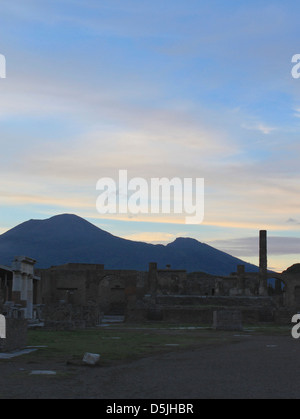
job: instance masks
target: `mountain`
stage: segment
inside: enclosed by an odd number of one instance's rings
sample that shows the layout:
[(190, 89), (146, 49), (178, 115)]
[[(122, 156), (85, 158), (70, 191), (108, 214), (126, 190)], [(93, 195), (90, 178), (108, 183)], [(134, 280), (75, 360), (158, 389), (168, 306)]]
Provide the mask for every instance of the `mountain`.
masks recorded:
[(178, 238), (173, 242), (167, 245), (156, 245), (128, 240), (115, 236), (97, 227), (85, 220), (75, 215), (63, 214), (44, 220), (30, 220), (15, 227), (0, 236), (0, 264), (9, 266), (16, 255), (24, 255), (37, 260), (36, 267), (42, 268), (69, 263), (103, 263), (106, 269), (121, 269), (148, 270), (149, 262), (157, 262), (159, 268), (165, 268), (168, 263), (174, 269), (185, 269), (189, 272), (200, 271), (216, 275), (227, 275), (236, 270), (238, 264), (245, 264), (247, 272), (258, 272), (257, 267), (191, 238)]

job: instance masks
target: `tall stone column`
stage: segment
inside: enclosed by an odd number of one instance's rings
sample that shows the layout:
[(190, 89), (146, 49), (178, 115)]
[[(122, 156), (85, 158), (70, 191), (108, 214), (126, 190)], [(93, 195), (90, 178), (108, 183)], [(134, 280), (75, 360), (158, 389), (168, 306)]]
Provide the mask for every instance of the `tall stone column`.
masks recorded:
[(260, 230), (259, 235), (259, 295), (264, 296), (268, 295), (267, 294), (267, 231), (265, 230)]
[(33, 315), (33, 279), (32, 275), (28, 275), (27, 280), (27, 307), (25, 316), (29, 319), (32, 319)]
[(21, 304), (21, 300), (22, 282), (22, 274), (18, 271), (14, 271), (13, 274), (12, 294), (12, 297), (14, 304)]
[(34, 265), (36, 261), (30, 258), (23, 256), (19, 256), (15, 258), (12, 264), (13, 276), (12, 296), (14, 304), (20, 306), (20, 310), (22, 310), (26, 319), (32, 318), (33, 310), (33, 285), (34, 269)]

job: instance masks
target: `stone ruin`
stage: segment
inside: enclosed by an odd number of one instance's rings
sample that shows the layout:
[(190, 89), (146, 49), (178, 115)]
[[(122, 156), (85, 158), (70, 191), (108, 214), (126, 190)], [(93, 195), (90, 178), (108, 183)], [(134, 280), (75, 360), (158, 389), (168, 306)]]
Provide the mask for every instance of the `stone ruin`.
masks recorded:
[[(300, 311), (300, 264), (297, 274), (291, 268), (281, 274), (268, 271), (267, 264), (267, 231), (262, 229), (259, 233), (259, 273), (247, 273), (243, 265), (237, 266), (237, 271), (226, 277), (218, 277), (202, 273), (188, 273), (182, 271), (165, 272), (157, 269), (156, 263), (149, 264), (148, 287), (142, 298), (136, 298), (135, 302), (127, 306), (127, 318), (132, 321), (136, 319), (143, 320), (163, 320), (169, 322), (184, 322), (213, 324), (214, 315), (218, 324), (220, 320), (220, 312), (226, 318), (230, 319), (235, 313), (242, 318), (244, 322), (250, 324), (262, 322), (273, 322), (281, 324), (290, 324), (293, 313)], [(268, 289), (268, 281), (271, 278), (276, 281), (275, 291)], [(171, 281), (177, 274), (177, 293), (173, 293), (174, 286)], [(235, 324), (237, 322), (229, 319), (229, 323)], [(165, 281), (167, 275), (170, 281)]]
[[(214, 312), (219, 310), (240, 311), (244, 322), (248, 323), (267, 322), (290, 322), (290, 311), (300, 311), (300, 275), (290, 273), (275, 274), (267, 270), (267, 232), (263, 229), (259, 234), (259, 271), (255, 273), (247, 273), (243, 265), (237, 266), (237, 271), (227, 276), (215, 276), (200, 272), (189, 273), (184, 270), (174, 270), (169, 265), (164, 269), (159, 269), (156, 262), (150, 262), (148, 271), (143, 272), (131, 270), (106, 270), (104, 265), (78, 264), (73, 263), (36, 271), (40, 279), (39, 286), (40, 303), (42, 308), (42, 317), (47, 327), (70, 328), (96, 326), (105, 315), (123, 315), (127, 321), (154, 321), (203, 323), (212, 324)], [(279, 285), (280, 292), (271, 295), (268, 286), (268, 279), (274, 276)], [(283, 292), (280, 284), (284, 284), (285, 288)]]
[(213, 329), (216, 330), (237, 331), (241, 331), (243, 330), (242, 321), (242, 315), (241, 311), (237, 310), (217, 310), (213, 312)]
[[(0, 292), (0, 310), (2, 331), (4, 331), (4, 336), (0, 336), (0, 352), (9, 352), (25, 348), (27, 344), (27, 331), (28, 327), (27, 320), (21, 315), (16, 315), (18, 309), (7, 311), (7, 307), (14, 308), (14, 302), (5, 300), (8, 295), (12, 296), (14, 287), (11, 272), (15, 272), (1, 266), (0, 269), (2, 272)], [(25, 276), (29, 275), (29, 270), (26, 269)], [(15, 258), (16, 263), (21, 260), (19, 259)], [(18, 308), (25, 306), (21, 304)], [(3, 271), (5, 272), (3, 281)], [(21, 273), (19, 269), (17, 273)], [(20, 299), (17, 300), (19, 303)], [(15, 268), (17, 268), (16, 264)]]
[(27, 346), (27, 333), (28, 327), (26, 319), (6, 318), (6, 338), (0, 338), (0, 352), (10, 352), (23, 349)]
[(34, 310), (36, 309), (38, 297), (37, 294), (38, 285), (40, 278), (36, 276), (34, 270), (35, 260), (24, 256), (17, 256), (13, 261), (11, 267), (0, 265), (0, 287), (3, 297), (3, 311), (8, 318), (19, 318), (30, 319), (34, 318)]
[[(123, 270), (108, 270), (101, 264), (72, 263), (34, 271), (35, 260), (25, 257), (16, 257), (11, 268), (0, 266), (0, 289), (2, 293), (2, 309), (7, 318), (24, 319), (29, 323), (39, 322), (49, 328), (61, 330), (96, 326), (100, 324), (104, 316), (115, 315), (124, 316), (126, 321), (134, 322), (141, 321), (163, 321), (172, 323), (196, 323), (213, 324), (214, 312), (240, 312), (244, 323), (263, 322), (290, 323), (291, 315), (300, 310), (300, 272), (289, 269), (281, 274), (270, 273), (267, 268), (267, 233), (263, 229), (259, 234), (259, 273), (247, 273), (243, 265), (237, 266), (237, 270), (230, 275), (221, 277), (199, 272), (189, 273), (184, 270), (174, 270), (169, 265), (164, 269), (160, 269), (155, 262), (150, 262), (148, 271)], [(276, 279), (276, 290), (270, 294), (268, 279), (272, 277)]]

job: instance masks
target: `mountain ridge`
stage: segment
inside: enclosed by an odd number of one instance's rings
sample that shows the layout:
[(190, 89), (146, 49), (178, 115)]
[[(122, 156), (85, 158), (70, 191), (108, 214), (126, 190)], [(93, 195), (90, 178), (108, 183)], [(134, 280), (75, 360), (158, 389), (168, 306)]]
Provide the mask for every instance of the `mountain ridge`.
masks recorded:
[(244, 264), (247, 272), (258, 272), (257, 267), (190, 237), (179, 237), (166, 245), (134, 241), (118, 237), (98, 227), (86, 220), (74, 214), (60, 214), (44, 220), (38, 220), (32, 219), (24, 222), (14, 227), (0, 236), (0, 264), (10, 265), (14, 257), (18, 255), (25, 255), (37, 260), (36, 267), (42, 268), (69, 263), (95, 263), (104, 264), (106, 269), (121, 269), (148, 270), (149, 262), (157, 262), (158, 268), (162, 269), (167, 265), (171, 265), (172, 269), (184, 269), (190, 272), (200, 271), (215, 275), (227, 275), (236, 270), (237, 264)]

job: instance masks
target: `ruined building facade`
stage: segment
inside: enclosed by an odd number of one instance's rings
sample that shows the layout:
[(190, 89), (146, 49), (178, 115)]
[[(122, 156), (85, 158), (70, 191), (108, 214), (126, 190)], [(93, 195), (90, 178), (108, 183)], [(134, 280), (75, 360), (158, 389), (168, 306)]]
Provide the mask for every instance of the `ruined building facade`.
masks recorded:
[[(169, 266), (160, 270), (155, 262), (150, 262), (148, 271), (124, 270), (107, 270), (102, 264), (80, 264), (72, 263), (34, 271), (35, 260), (25, 257), (17, 257), (13, 262), (11, 268), (0, 266), (0, 297), (3, 303), (3, 310), (8, 317), (18, 316), (27, 319), (41, 319), (50, 327), (85, 327), (94, 326), (100, 323), (103, 315), (124, 315), (128, 321), (163, 320), (172, 322), (200, 322), (211, 323), (213, 310), (217, 308), (234, 308), (242, 311), (244, 320), (249, 323), (260, 321), (276, 321), (284, 311), (300, 311), (300, 271), (287, 270), (281, 274), (275, 274), (267, 270), (267, 231), (261, 230), (259, 236), (259, 273), (247, 273), (243, 265), (237, 266), (237, 271), (227, 276), (215, 276), (200, 272), (189, 273), (184, 270), (174, 270)], [(270, 277), (277, 283), (274, 290), (267, 287)]]
[(8, 317), (15, 318), (21, 318), (30, 319), (34, 317), (34, 306), (37, 305), (41, 297), (38, 293), (40, 288), (40, 278), (36, 276), (34, 270), (35, 260), (25, 256), (17, 256), (13, 261), (11, 267), (0, 265), (0, 297), (3, 307), (3, 311)]

